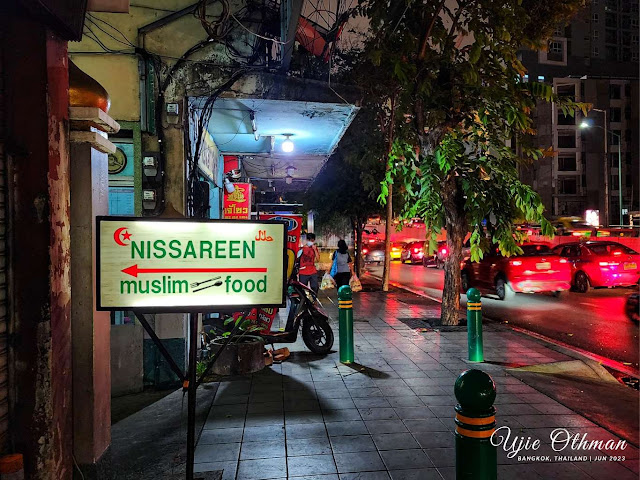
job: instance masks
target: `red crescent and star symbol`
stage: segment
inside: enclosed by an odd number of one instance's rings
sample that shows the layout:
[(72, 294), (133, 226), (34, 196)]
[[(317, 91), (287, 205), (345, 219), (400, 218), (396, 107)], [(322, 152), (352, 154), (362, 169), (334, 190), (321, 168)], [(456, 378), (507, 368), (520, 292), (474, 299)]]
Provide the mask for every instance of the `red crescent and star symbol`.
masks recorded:
[(114, 240), (118, 245), (123, 246), (127, 246), (128, 244), (129, 243), (124, 243), (124, 240), (129, 240), (129, 242), (132, 235), (132, 234), (127, 231), (127, 227), (122, 227), (117, 229), (114, 233)]

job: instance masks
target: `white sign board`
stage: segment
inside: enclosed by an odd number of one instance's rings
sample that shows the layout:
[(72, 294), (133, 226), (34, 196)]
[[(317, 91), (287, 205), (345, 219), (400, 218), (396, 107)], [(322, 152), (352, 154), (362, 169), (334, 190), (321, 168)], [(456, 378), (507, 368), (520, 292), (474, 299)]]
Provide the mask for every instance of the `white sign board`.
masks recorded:
[(205, 311), (220, 308), (243, 308), (257, 306), (279, 307), (285, 305), (286, 239), (286, 227), (284, 222), (262, 221), (257, 222), (224, 220), (185, 220), (120, 217), (97, 217), (97, 310), (141, 309), (147, 311)]

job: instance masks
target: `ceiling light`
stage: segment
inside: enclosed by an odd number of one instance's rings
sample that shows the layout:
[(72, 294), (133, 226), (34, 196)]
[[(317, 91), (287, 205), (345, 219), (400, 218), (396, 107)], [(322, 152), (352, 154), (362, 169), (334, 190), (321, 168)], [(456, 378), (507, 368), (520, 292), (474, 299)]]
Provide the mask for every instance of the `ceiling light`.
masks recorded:
[(294, 145), (290, 138), (291, 134), (285, 134), (286, 139), (283, 141), (282, 146), (282, 150), (287, 153), (291, 153), (294, 149)]

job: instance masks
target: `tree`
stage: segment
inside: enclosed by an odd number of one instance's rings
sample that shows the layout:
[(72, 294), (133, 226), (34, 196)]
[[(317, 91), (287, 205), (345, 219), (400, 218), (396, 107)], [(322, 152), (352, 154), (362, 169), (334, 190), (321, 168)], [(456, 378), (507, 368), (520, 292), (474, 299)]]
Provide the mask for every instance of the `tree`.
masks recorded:
[(341, 225), (345, 218), (349, 220), (356, 242), (356, 272), (360, 276), (362, 265), (362, 234), (368, 218), (373, 215), (381, 213), (382, 207), (377, 199), (381, 191), (380, 179), (384, 176), (385, 163), (381, 161), (383, 149), (381, 137), (370, 130), (376, 127), (370, 116), (372, 111), (364, 109), (359, 112), (350, 128), (346, 133), (336, 151), (325, 165), (307, 193), (305, 204), (317, 213), (318, 223), (328, 225)]
[[(395, 94), (393, 140), (380, 199), (384, 202), (393, 188), (400, 189), (405, 202), (403, 217), (422, 217), (433, 240), (440, 228), (445, 228), (450, 253), (445, 263), (445, 280), (441, 318), (442, 324), (458, 324), (460, 295), (462, 248), (465, 237), (470, 232), (472, 260), (478, 261), (492, 241), (506, 256), (520, 251), (514, 220), (518, 217), (541, 224), (543, 234), (552, 235), (553, 229), (544, 217), (541, 199), (531, 188), (519, 181), (517, 168), (519, 161), (534, 161), (544, 153), (530, 145), (533, 134), (531, 113), (538, 98), (557, 102), (566, 115), (573, 115), (577, 107), (586, 112), (587, 106), (556, 97), (549, 85), (524, 81), (525, 70), (517, 55), (519, 48), (546, 48), (547, 40), (558, 26), (566, 23), (582, 4), (582, 0), (504, 0), (454, 0), (389, 2), (385, 0), (360, 0), (358, 12), (369, 18), (372, 35), (366, 43), (357, 79), (368, 74)], [(379, 96), (385, 102), (389, 93)]]

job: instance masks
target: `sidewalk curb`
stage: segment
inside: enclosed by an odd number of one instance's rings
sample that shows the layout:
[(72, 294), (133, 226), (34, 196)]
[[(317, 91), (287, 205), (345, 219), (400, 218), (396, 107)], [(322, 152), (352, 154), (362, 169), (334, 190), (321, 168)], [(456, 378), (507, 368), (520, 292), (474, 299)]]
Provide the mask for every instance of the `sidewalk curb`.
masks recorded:
[[(626, 375), (636, 378), (640, 378), (640, 373), (615, 360), (589, 352), (578, 347), (572, 346), (566, 343), (526, 329), (485, 316), (484, 318), (493, 322), (507, 327), (514, 331), (531, 337), (545, 343), (549, 343), (551, 349), (567, 355), (573, 358), (580, 359), (583, 357), (596, 362)], [(390, 281), (389, 284), (395, 287), (442, 304), (442, 300), (427, 294), (422, 291), (401, 284), (397, 282)], [(369, 272), (365, 274), (380, 281), (382, 278)]]

